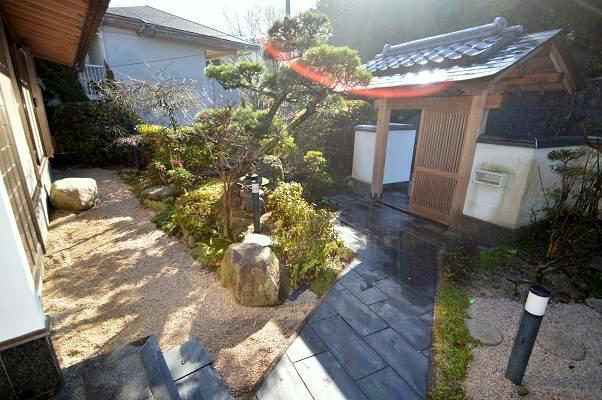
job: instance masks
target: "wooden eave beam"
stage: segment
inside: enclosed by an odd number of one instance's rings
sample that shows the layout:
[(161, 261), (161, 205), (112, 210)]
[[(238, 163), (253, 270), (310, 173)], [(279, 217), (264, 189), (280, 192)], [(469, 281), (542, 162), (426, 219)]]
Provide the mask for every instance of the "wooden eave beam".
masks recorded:
[(564, 82), (566, 82), (565, 86), (573, 91), (582, 89), (586, 87), (586, 82), (583, 75), (577, 66), (576, 62), (568, 46), (562, 37), (556, 37), (553, 42), (550, 49), (549, 56), (557, 71), (565, 73)]
[[(438, 109), (450, 112), (457, 111), (467, 111), (471, 106), (473, 100), (473, 96), (443, 96), (441, 97), (426, 97), (414, 98), (394, 99), (388, 100), (388, 105), (392, 110), (401, 109), (421, 109), (438, 110)], [(502, 106), (504, 100), (503, 96), (498, 94), (488, 96), (485, 103), (485, 108), (498, 108)]]
[(512, 77), (500, 80), (500, 83), (506, 85), (518, 85), (541, 84), (546, 84), (562, 82), (564, 73), (560, 72), (554, 72), (552, 73), (532, 73), (517, 77)]

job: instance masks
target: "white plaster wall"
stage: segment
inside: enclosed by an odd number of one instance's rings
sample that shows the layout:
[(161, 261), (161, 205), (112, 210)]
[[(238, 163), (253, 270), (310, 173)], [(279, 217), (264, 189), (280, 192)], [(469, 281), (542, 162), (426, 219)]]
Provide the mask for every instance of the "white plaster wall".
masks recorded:
[[(485, 221), (511, 229), (514, 229), (531, 224), (532, 210), (537, 209), (539, 202), (543, 201), (542, 182), (546, 190), (559, 183), (558, 175), (551, 172), (547, 154), (556, 148), (537, 149), (478, 143), (476, 149), (471, 174), (464, 205), (464, 214)], [(508, 180), (506, 186), (499, 188), (473, 182), (476, 168), (508, 173)], [(541, 183), (539, 176), (541, 170)]]
[[(115, 27), (103, 26), (101, 29), (103, 38), (106, 61), (118, 80), (133, 78), (141, 80), (148, 80), (162, 71), (169, 77), (174, 79), (183, 78), (195, 80), (199, 85), (199, 91), (206, 105), (224, 106), (229, 105), (237, 105), (239, 101), (238, 91), (232, 90), (225, 90), (215, 81), (206, 78), (204, 71), (206, 64), (205, 49), (200, 45), (183, 41), (141, 36), (131, 31)], [(154, 60), (165, 60), (161, 61), (149, 62)]]
[(404, 182), (408, 182), (410, 177), (416, 130), (396, 130), (390, 131), (387, 143), (386, 160), (385, 158), (384, 184)]
[(360, 130), (356, 130), (354, 142), (354, 150), (352, 172), (352, 177), (362, 182), (371, 183), (375, 149), (375, 141), (376, 133), (374, 132)]
[(45, 318), (31, 275), (27, 259), (13, 214), (7, 192), (2, 179), (0, 179), (0, 231), (0, 253), (2, 257), (0, 264), (0, 320), (0, 342), (11, 339), (45, 328)]
[[(544, 188), (548, 190), (555, 186), (560, 185), (560, 180), (559, 176), (551, 171), (550, 167), (551, 163), (547, 158), (548, 153), (559, 148), (546, 148), (535, 150), (532, 166), (527, 182), (526, 189), (523, 198), (522, 212), (519, 212), (517, 226), (524, 226), (531, 223), (531, 218), (532, 210), (536, 210), (540, 209), (544, 201), (542, 189), (542, 183)], [(570, 150), (574, 150), (579, 148), (579, 146), (573, 146), (571, 147), (564, 147), (561, 149)]]
[[(409, 181), (410, 176), (415, 135), (415, 130), (395, 130), (389, 132), (387, 144), (383, 184), (403, 182)], [(363, 182), (371, 183), (374, 159), (376, 136), (376, 132), (365, 130), (356, 130), (354, 144), (354, 152), (352, 172), (352, 176), (356, 179)]]

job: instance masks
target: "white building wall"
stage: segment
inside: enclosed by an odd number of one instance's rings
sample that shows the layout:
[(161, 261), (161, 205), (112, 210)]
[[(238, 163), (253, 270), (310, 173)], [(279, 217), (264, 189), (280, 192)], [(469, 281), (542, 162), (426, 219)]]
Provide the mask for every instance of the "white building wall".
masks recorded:
[(45, 317), (31, 275), (27, 259), (14, 217), (4, 182), (0, 179), (0, 233), (0, 253), (2, 257), (0, 264), (0, 273), (2, 277), (0, 281), (0, 343), (45, 328)]
[[(533, 210), (539, 209), (543, 200), (542, 183), (544, 188), (549, 189), (555, 185), (559, 184), (559, 177), (550, 170), (550, 162), (547, 158), (547, 154), (558, 148), (546, 148), (540, 149), (499, 145), (493, 144), (478, 143), (477, 145), (463, 211), (465, 215), (511, 229), (519, 228), (530, 224)], [(507, 184), (503, 187), (494, 187), (474, 182), (473, 178), (477, 169), (481, 169), (508, 174)], [(563, 147), (568, 149), (576, 147)]]
[[(406, 182), (410, 181), (410, 177), (416, 130), (391, 130), (388, 135), (383, 184)], [(355, 133), (353, 162), (352, 171), (352, 177), (362, 182), (371, 183), (374, 159), (376, 136), (376, 131), (357, 129)]]
[(106, 61), (118, 80), (123, 80), (131, 78), (141, 80), (148, 80), (160, 73), (164, 73), (167, 77), (177, 79), (185, 78), (195, 80), (199, 86), (199, 91), (207, 106), (214, 105), (218, 106), (237, 105), (239, 101), (238, 90), (224, 90), (219, 83), (206, 77), (204, 71), (206, 64), (205, 49), (198, 44), (177, 40), (166, 39), (140, 35), (128, 30), (109, 26), (102, 26), (102, 37)]

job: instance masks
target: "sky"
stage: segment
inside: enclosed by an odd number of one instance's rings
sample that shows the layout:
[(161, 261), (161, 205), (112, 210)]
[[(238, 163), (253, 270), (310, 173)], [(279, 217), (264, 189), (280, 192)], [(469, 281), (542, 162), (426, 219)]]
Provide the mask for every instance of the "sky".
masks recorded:
[[(236, 14), (243, 15), (250, 9), (256, 8), (259, 5), (264, 5), (269, 4), (276, 8), (280, 8), (284, 11), (285, 4), (285, 0), (111, 0), (109, 7), (126, 6), (134, 6), (147, 5), (205, 25), (228, 33), (232, 32), (229, 25), (227, 15), (231, 18)], [(291, 13), (294, 14), (311, 8), (315, 6), (317, 0), (291, 0)]]

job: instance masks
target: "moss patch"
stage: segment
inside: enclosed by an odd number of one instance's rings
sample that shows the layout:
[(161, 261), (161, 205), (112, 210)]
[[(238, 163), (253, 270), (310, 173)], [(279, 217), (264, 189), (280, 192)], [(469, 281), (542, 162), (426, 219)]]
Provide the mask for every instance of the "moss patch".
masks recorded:
[(479, 266), (484, 269), (490, 270), (495, 268), (506, 263), (510, 260), (514, 258), (518, 255), (519, 249), (518, 243), (511, 243), (509, 244), (501, 245), (482, 252), (480, 253)]
[(472, 341), (464, 322), (468, 315), (469, 300), (464, 289), (458, 285), (442, 279), (439, 284), (437, 300), (435, 311), (435, 322), (433, 328), (434, 344), (433, 342), (434, 354), (433, 361), (436, 367), (436, 383), (428, 397), (433, 400), (452, 400), (465, 399), (462, 384), (466, 376), (468, 363), (472, 360), (472, 354), (468, 346)]

